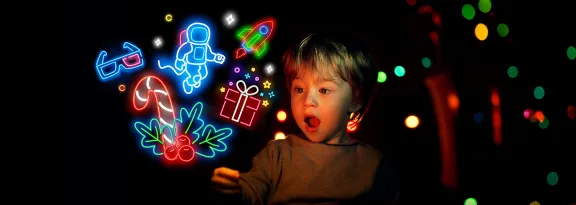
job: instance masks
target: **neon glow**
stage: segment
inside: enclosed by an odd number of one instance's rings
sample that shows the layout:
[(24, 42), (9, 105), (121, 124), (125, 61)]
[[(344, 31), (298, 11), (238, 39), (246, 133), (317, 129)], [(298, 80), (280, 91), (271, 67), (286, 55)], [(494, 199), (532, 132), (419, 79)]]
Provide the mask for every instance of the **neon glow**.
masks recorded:
[(100, 52), (95, 64), (96, 71), (100, 80), (104, 82), (114, 79), (120, 76), (122, 71), (133, 71), (138, 70), (144, 66), (144, 61), (143, 56), (141, 51), (138, 47), (133, 44), (128, 42), (123, 42), (123, 49), (125, 50), (125, 54), (116, 57), (109, 60), (107, 60), (108, 54), (104, 49)]
[(249, 53), (255, 53), (255, 57), (258, 59), (262, 58), (268, 50), (269, 46), (269, 38), (273, 35), (275, 27), (274, 28), (275, 20), (271, 18), (269, 18), (255, 24), (255, 26), (246, 26), (238, 30), (236, 36), (241, 42), (241, 47), (236, 50), (235, 54), (235, 58), (239, 59), (245, 56)]
[(245, 82), (242, 80), (238, 80), (236, 83), (236, 90), (228, 88), (226, 93), (224, 102), (221, 109), (220, 116), (226, 119), (230, 119), (235, 122), (238, 122), (243, 125), (250, 127), (252, 123), (260, 105), (261, 100), (252, 96), (257, 94), (259, 90), (257, 85), (252, 85), (247, 87)]
[[(134, 108), (139, 111), (146, 109), (150, 103), (150, 100), (154, 100), (156, 104), (156, 110), (159, 123), (155, 128), (153, 122), (151, 121), (148, 127), (136, 127), (140, 134), (139, 128), (146, 128), (146, 130), (154, 128), (161, 130), (161, 133), (156, 133), (161, 136), (160, 139), (164, 149), (161, 151), (168, 160), (175, 160), (178, 156), (176, 151), (172, 147), (176, 146), (174, 139), (174, 133), (177, 133), (177, 129), (174, 125), (175, 118), (174, 107), (168, 89), (162, 80), (155, 76), (146, 76), (140, 80), (136, 85), (132, 99)], [(158, 140), (158, 137), (153, 137), (153, 135), (146, 135), (152, 138), (150, 142), (154, 140)], [(142, 145), (146, 148), (151, 146), (147, 146)], [(163, 129), (167, 127), (170, 129)], [(154, 153), (160, 153), (159, 151)]]
[(137, 132), (141, 137), (140, 143), (143, 148), (151, 149), (154, 155), (164, 155), (164, 141), (162, 136), (166, 136), (166, 134), (169, 134), (168, 138), (173, 138), (173, 132), (171, 132), (171, 128), (167, 126), (162, 126), (160, 122), (154, 118), (150, 120), (148, 125), (144, 123), (140, 122), (135, 122), (134, 127)]
[(349, 120), (347, 124), (347, 131), (349, 132), (353, 132), (357, 130), (358, 126), (358, 124), (353, 120)]
[[(237, 79), (244, 81), (244, 83), (251, 83), (257, 85), (259, 88), (258, 98), (261, 99), (262, 104), (264, 107), (268, 107), (272, 101), (272, 99), (276, 96), (273, 90), (271, 89), (272, 83), (268, 80), (261, 78), (256, 71), (257, 69), (253, 67), (247, 72), (242, 70), (238, 67), (234, 67), (232, 75)], [(234, 86), (233, 81), (229, 81), (229, 86)], [(221, 92), (224, 92), (221, 88)], [(253, 79), (253, 81), (249, 80)], [(232, 110), (229, 112), (233, 112)], [(253, 96), (256, 97), (258, 96)]]
[[(188, 140), (184, 146), (189, 145), (186, 149), (190, 149), (197, 155), (206, 158), (214, 158), (217, 152), (223, 152), (227, 150), (227, 146), (224, 140), (231, 136), (233, 132), (231, 128), (226, 128), (216, 129), (214, 125), (205, 123), (202, 116), (204, 105), (200, 102), (198, 102), (193, 105), (191, 109), (181, 108), (180, 111), (179, 118), (175, 120), (179, 124), (178, 126), (183, 128), (182, 133), (179, 134), (182, 139), (194, 139), (192, 142)], [(196, 145), (196, 149), (192, 148), (192, 145)]]
[(199, 88), (201, 85), (201, 81), (206, 78), (209, 73), (207, 65), (207, 62), (214, 62), (219, 64), (223, 64), (225, 60), (225, 55), (218, 53), (214, 53), (210, 45), (210, 28), (204, 23), (195, 22), (189, 25), (185, 32), (187, 41), (182, 43), (182, 32), (180, 35), (180, 40), (181, 44), (178, 49), (176, 55), (174, 65), (161, 65), (160, 59), (158, 62), (159, 69), (171, 68), (175, 74), (179, 76), (186, 73), (185, 79), (182, 82), (183, 89), (186, 94), (191, 94), (195, 88)]
[[(172, 127), (179, 127), (180, 133), (177, 132), (169, 126), (163, 125), (157, 118), (152, 118), (148, 125), (141, 122), (137, 122), (133, 125), (142, 138), (141, 143), (142, 147), (152, 149), (155, 155), (160, 155), (164, 154), (166, 158), (175, 159), (185, 162), (191, 161), (196, 155), (205, 158), (214, 158), (217, 152), (224, 152), (228, 149), (225, 140), (233, 134), (233, 129), (226, 127), (218, 129), (213, 125), (206, 123), (202, 116), (204, 107), (201, 102), (197, 102), (190, 109), (180, 108), (179, 117), (175, 119)], [(175, 146), (166, 147), (163, 151), (158, 145), (166, 145), (160, 136), (170, 134), (169, 138), (173, 139), (176, 135)]]

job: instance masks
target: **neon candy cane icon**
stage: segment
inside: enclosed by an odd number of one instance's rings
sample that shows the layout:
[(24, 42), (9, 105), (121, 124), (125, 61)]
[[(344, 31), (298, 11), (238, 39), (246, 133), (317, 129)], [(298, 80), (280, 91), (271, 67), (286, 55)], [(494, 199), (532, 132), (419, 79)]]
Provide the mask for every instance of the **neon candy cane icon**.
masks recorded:
[[(139, 81), (135, 87), (135, 90), (133, 96), (133, 105), (136, 110), (140, 111), (145, 109), (148, 107), (150, 100), (155, 100), (158, 118), (161, 125), (170, 127), (172, 129), (163, 129), (161, 139), (162, 139), (164, 155), (166, 159), (172, 161), (178, 158), (178, 150), (183, 146), (178, 146), (174, 139), (170, 139), (171, 134), (165, 132), (170, 132), (177, 133), (176, 127), (174, 125), (175, 117), (174, 107), (168, 90), (162, 80), (155, 76), (146, 76)], [(177, 140), (181, 142), (186, 140)], [(153, 95), (154, 99), (151, 99)]]

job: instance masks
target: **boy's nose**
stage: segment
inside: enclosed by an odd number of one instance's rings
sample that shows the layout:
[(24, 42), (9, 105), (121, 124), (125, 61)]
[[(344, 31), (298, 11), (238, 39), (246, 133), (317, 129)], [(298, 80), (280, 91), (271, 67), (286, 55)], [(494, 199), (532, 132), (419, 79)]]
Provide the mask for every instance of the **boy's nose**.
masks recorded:
[(307, 107), (318, 107), (317, 96), (315, 92), (307, 92), (306, 95), (306, 99), (304, 101), (304, 105)]

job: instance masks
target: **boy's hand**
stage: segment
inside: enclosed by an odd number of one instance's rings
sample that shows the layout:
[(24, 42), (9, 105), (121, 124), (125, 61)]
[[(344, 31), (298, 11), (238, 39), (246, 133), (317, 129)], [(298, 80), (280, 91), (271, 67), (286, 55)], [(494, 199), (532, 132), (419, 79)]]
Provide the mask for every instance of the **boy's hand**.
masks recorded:
[(238, 182), (240, 175), (240, 173), (236, 170), (230, 169), (225, 167), (221, 167), (214, 170), (214, 173), (211, 180), (215, 188), (219, 191), (225, 194), (237, 194), (241, 193), (241, 188)]

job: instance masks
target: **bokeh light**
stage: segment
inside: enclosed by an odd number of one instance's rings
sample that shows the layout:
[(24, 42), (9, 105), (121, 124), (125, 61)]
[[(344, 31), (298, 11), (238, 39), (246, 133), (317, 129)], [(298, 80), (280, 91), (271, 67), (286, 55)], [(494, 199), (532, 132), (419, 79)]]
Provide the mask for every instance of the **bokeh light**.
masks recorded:
[(428, 57), (424, 57), (423, 59), (422, 57), (422, 65), (426, 68), (430, 68), (431, 66), (431, 61)]
[(477, 205), (477, 200), (474, 198), (467, 198), (464, 203), (464, 205)]
[(548, 128), (549, 124), (549, 122), (548, 118), (544, 118), (541, 122), (539, 122), (538, 126), (540, 127), (538, 128), (544, 129)]
[(479, 0), (478, 7), (478, 8), (481, 12), (486, 13), (490, 12), (492, 5), (490, 0)]
[(396, 66), (394, 70), (394, 73), (399, 77), (403, 77), (405, 75), (405, 71), (404, 67), (400, 66)]
[(532, 109), (528, 108), (523, 112), (523, 115), (525, 119), (530, 119), (530, 118), (534, 112), (533, 111)]
[(576, 108), (574, 106), (570, 105), (569, 105), (567, 109), (568, 116), (571, 120), (575, 120), (576, 118)]
[(558, 183), (559, 179), (559, 177), (557, 173), (555, 172), (550, 172), (547, 176), (547, 183), (552, 186), (554, 186)]
[(275, 133), (274, 139), (277, 140), (282, 140), (286, 138), (285, 134), (283, 132), (279, 131)]
[(516, 78), (518, 75), (518, 68), (515, 66), (510, 66), (507, 71), (508, 76), (511, 78)]
[(536, 110), (530, 118), (531, 121), (535, 122), (539, 122), (539, 123), (544, 121), (545, 117), (542, 111), (538, 110), (537, 112)]
[(468, 20), (472, 20), (475, 16), (475, 9), (472, 5), (468, 4), (464, 4), (462, 8), (462, 14), (464, 18)]
[(459, 108), (460, 102), (458, 97), (456, 93), (454, 92), (450, 92), (447, 97), (449, 109), (453, 111), (457, 111)]
[(419, 119), (418, 117), (414, 115), (412, 115), (408, 116), (405, 120), (405, 124), (407, 127), (412, 129), (418, 127), (420, 122), (419, 123)]
[(486, 25), (482, 23), (479, 23), (475, 28), (475, 35), (478, 40), (483, 41), (487, 39), (488, 35), (488, 29)]
[(497, 26), (497, 30), (498, 34), (502, 37), (506, 37), (509, 33), (509, 29), (507, 25), (502, 23)]
[(483, 122), (484, 118), (484, 114), (480, 112), (476, 113), (474, 116), (474, 120), (476, 124), (481, 124)]
[(414, 6), (416, 4), (416, 0), (406, 0), (407, 4), (411, 6)]
[(379, 71), (378, 74), (377, 81), (380, 83), (382, 83), (386, 81), (387, 77), (386, 73), (382, 71)]
[(531, 205), (539, 205), (541, 204), (537, 201), (534, 201), (529, 204)]
[(567, 55), (570, 60), (572, 60), (576, 59), (576, 48), (573, 46), (569, 46), (567, 50)]
[(499, 106), (500, 104), (500, 99), (498, 93), (494, 90), (491, 94), (491, 102), (493, 106)]
[(277, 120), (280, 122), (284, 122), (286, 120), (287, 116), (286, 112), (282, 110), (281, 110), (277, 112)]
[(534, 93), (533, 93), (535, 98), (540, 100), (541, 99), (544, 97), (545, 93), (545, 91), (543, 87), (542, 86), (538, 86), (534, 89)]

